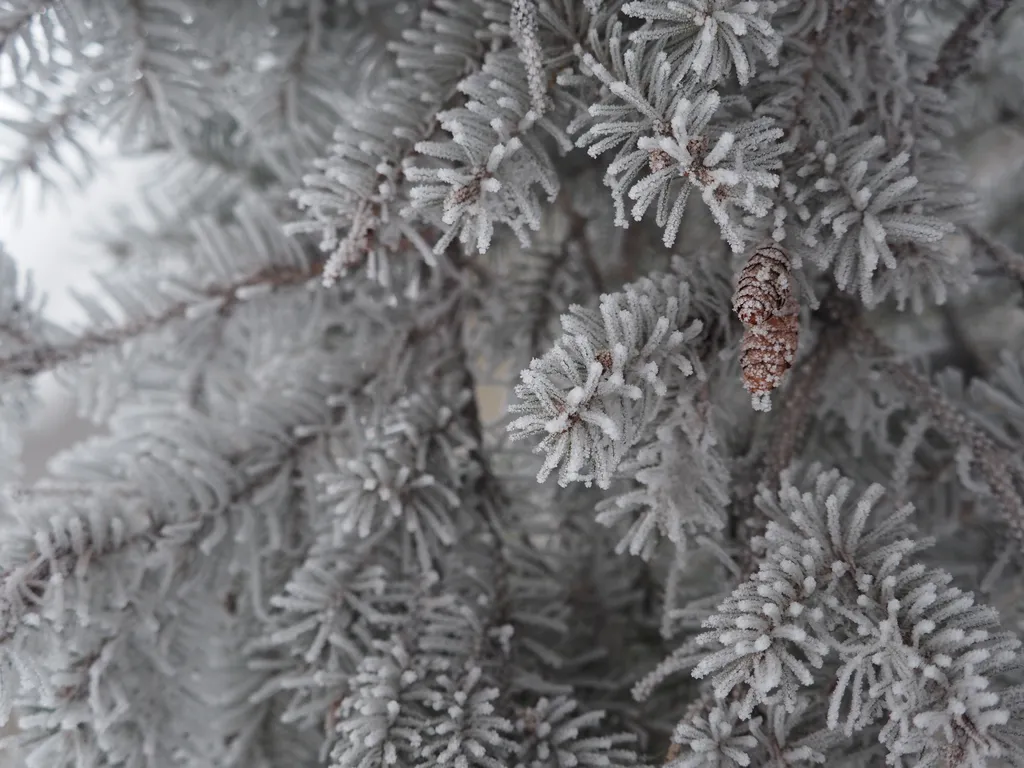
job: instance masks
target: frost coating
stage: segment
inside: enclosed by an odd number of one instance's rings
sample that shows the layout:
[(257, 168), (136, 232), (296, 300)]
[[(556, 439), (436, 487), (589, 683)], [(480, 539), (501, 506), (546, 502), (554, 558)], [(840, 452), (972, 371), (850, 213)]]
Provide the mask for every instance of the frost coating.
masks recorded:
[[(82, 133), (96, 131), (155, 165), (128, 216), (99, 217), (110, 260), (82, 300), (82, 326), (52, 325), (15, 261), (0, 256), (0, 719), (17, 721), (0, 753), (25, 768), (589, 768), (684, 767), (975, 768), (1024, 764), (1021, 547), (1024, 540), (1024, 383), (1018, 339), (1023, 256), (1013, 251), (1019, 155), (1015, 134), (1024, 8), (1004, 1), (684, 0), (263, 0), (239, 4), (185, 0), (10, 0), (0, 4), (5, 111), (0, 185), (84, 183), (101, 164)], [(44, 466), (18, 450), (52, 376), (94, 432)], [(994, 171), (1002, 178), (972, 203), (969, 183)]]
[(933, 763), (950, 748), (960, 749), (974, 761), (1002, 754), (1002, 748), (989, 729), (1006, 723), (1010, 715), (990, 687), (992, 678), (1015, 659), (1021, 641), (999, 628), (995, 611), (975, 604), (974, 596), (950, 585), (953, 577), (909, 559), (927, 543), (908, 538), (905, 523), (913, 508), (878, 511), (885, 489), (874, 484), (853, 500), (853, 484), (835, 472), (811, 467), (800, 484), (785, 474), (778, 496), (763, 492), (758, 501), (772, 518), (765, 537), (766, 557), (754, 575), (735, 590), (704, 623), (706, 631), (697, 641), (721, 646), (694, 666), (694, 677), (711, 676), (718, 697), (740, 688), (740, 715), (746, 717), (759, 705), (776, 702), (792, 710), (829, 657), (835, 656), (839, 667), (829, 701), (827, 727), (852, 735), (885, 713), (888, 719), (878, 735), (892, 758)]
[(515, 392), (520, 401), (511, 410), (523, 414), (508, 426), (516, 440), (539, 433), (545, 435), (536, 449), (547, 454), (537, 478), (541, 483), (558, 467), (560, 485), (576, 481), (595, 482), (602, 488), (608, 487), (617, 465), (657, 415), (669, 387), (696, 372), (688, 348), (701, 330), (701, 322), (688, 319), (689, 291), (687, 284), (672, 274), (643, 279), (620, 293), (602, 296), (599, 311), (574, 306), (562, 319), (563, 337), (544, 357), (532, 361), (529, 368), (523, 371)]

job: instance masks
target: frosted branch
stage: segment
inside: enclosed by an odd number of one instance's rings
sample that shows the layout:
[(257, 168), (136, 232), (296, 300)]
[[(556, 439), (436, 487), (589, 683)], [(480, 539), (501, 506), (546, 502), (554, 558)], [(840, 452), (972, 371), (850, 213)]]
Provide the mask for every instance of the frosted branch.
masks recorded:
[(1014, 251), (1004, 244), (994, 239), (973, 226), (967, 226), (965, 230), (972, 244), (993, 259), (996, 263), (1006, 274), (1014, 279), (1024, 288), (1024, 255)]
[(998, 23), (1000, 19), (1010, 5), (1009, 0), (976, 0), (940, 48), (934, 68), (927, 78), (927, 83), (933, 87), (948, 88), (973, 67), (976, 52), (982, 41), (982, 36)]
[(917, 405), (932, 417), (934, 426), (954, 445), (968, 447), (997, 502), (999, 510), (1015, 536), (1024, 542), (1024, 479), (1019, 468), (1008, 454), (1003, 450), (937, 388), (906, 365), (895, 360), (895, 353), (869, 329), (861, 327), (854, 332), (853, 340), (860, 351), (872, 359), (874, 365), (892, 378)]
[(14, 354), (0, 357), (0, 372), (12, 375), (31, 377), (119, 346), (141, 336), (158, 331), (179, 320), (186, 320), (196, 312), (215, 313), (228, 317), (241, 303), (270, 292), (304, 285), (318, 277), (323, 264), (312, 264), (306, 268), (277, 266), (267, 267), (233, 282), (201, 289), (190, 300), (173, 303), (161, 312), (114, 328), (87, 332), (70, 341), (55, 344), (33, 345)]
[(690, 298), (688, 285), (677, 276), (665, 274), (639, 280), (619, 293), (602, 296), (600, 310), (573, 307), (562, 319), (563, 335), (550, 352), (532, 361), (515, 390), (520, 401), (509, 410), (524, 414), (507, 427), (516, 439), (540, 433), (546, 435), (536, 450), (548, 454), (537, 478), (541, 483), (560, 465), (559, 483), (563, 485), (579, 480), (607, 487), (616, 468), (630, 449), (641, 439), (657, 414), (670, 385), (694, 373), (699, 363), (687, 347), (701, 331), (701, 321), (688, 319)]

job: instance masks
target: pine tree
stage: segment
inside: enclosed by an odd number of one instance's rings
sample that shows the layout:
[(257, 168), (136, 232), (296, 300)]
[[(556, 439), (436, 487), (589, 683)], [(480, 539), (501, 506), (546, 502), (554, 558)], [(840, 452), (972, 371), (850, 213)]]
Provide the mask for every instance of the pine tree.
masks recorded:
[[(1017, 131), (1024, 116), (1024, 7), (995, 0), (0, 0), (0, 68), (12, 114), (0, 178), (13, 195), (30, 175), (60, 193), (96, 170), (84, 136), (99, 129), (159, 164), (142, 197), (148, 215), (111, 234), (102, 294), (80, 297), (91, 321), (82, 329), (57, 326), (11, 256), (0, 253), (0, 442), (4, 457), (0, 559), (0, 717), (17, 726), (3, 749), (30, 768), (428, 768), (554, 768), (1024, 765), (1024, 335), (981, 326), (1020, 313), (1024, 271), (1020, 184), (979, 191), (971, 164), (993, 129)], [(18, 476), (19, 444), (44, 374), (55, 374), (97, 433), (54, 458), (44, 479), (28, 484)], [(508, 413), (493, 418), (479, 403), (484, 387), (509, 392)]]

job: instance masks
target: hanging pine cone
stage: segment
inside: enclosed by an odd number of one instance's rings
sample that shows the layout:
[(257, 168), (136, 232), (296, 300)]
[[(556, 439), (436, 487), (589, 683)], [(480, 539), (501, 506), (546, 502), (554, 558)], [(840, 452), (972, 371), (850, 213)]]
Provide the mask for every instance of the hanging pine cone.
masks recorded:
[(755, 249), (740, 273), (733, 299), (733, 309), (744, 324), (749, 327), (764, 323), (770, 318), (780, 313), (792, 294), (791, 266), (787, 252), (774, 243), (767, 243)]
[(753, 395), (753, 407), (758, 410), (770, 411), (770, 393), (779, 385), (784, 374), (791, 366), (796, 355), (799, 331), (798, 304), (793, 294), (790, 259), (784, 249), (771, 241), (755, 249), (740, 273), (733, 299), (733, 309), (746, 327), (741, 346), (741, 363), (745, 388)]
[(748, 327), (742, 340), (740, 360), (745, 387), (753, 397), (753, 406), (756, 410), (769, 411), (771, 406), (769, 394), (781, 383), (782, 377), (792, 365), (797, 352), (799, 332), (799, 318), (796, 312), (769, 317), (765, 322)]

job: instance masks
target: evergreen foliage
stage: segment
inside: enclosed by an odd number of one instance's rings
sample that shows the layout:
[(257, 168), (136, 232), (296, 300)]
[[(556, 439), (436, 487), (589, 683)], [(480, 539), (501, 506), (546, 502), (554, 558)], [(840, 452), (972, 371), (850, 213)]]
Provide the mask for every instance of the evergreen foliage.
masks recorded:
[[(1019, 188), (978, 197), (968, 149), (996, 126), (1020, 128), (1024, 63), (1024, 6), (996, 0), (0, 0), (0, 90), (11, 105), (0, 178), (15, 197), (30, 174), (58, 195), (95, 172), (87, 136), (102, 128), (128, 152), (163, 160), (144, 192), (149, 219), (125, 221), (105, 238), (113, 258), (100, 294), (80, 297), (90, 323), (67, 329), (50, 321), (29, 276), (0, 251), (0, 717), (15, 726), (3, 749), (29, 768), (428, 768), (635, 768), (1024, 766), (1024, 334), (1006, 327), (986, 346), (978, 325), (996, 308), (1020, 323), (1024, 265)], [(20, 442), (44, 375), (55, 374), (96, 434), (57, 455), (40, 481), (20, 479)], [(491, 415), (480, 402), (486, 386), (510, 393), (508, 414)]]

